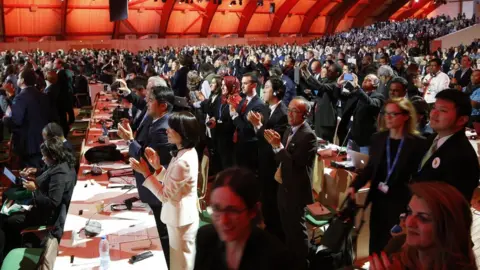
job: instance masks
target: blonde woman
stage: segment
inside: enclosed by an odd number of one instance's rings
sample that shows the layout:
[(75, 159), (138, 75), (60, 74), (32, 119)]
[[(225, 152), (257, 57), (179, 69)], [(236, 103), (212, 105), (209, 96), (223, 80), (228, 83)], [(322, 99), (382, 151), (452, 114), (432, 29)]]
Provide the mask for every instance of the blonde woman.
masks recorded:
[(384, 107), (380, 121), (380, 132), (372, 135), (369, 160), (367, 165), (352, 184), (349, 191), (352, 196), (370, 180), (372, 184), (366, 201), (372, 203), (370, 219), (370, 254), (380, 252), (385, 247), (391, 236), (390, 231), (393, 226), (397, 224), (399, 215), (405, 212), (410, 198), (408, 184), (413, 174), (418, 170), (423, 154), (425, 139), (419, 136), (416, 129), (417, 121), (415, 110), (412, 104), (405, 98), (389, 99)]

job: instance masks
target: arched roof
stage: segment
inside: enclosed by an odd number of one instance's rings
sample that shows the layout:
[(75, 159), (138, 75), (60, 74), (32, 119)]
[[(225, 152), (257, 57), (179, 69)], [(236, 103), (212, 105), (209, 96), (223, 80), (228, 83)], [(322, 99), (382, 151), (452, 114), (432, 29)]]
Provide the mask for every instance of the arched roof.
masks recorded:
[[(410, 0), (263, 0), (263, 6), (259, 5), (257, 0), (224, 0), (219, 4), (220, 0), (182, 0), (183, 4), (178, 0), (129, 0), (129, 19), (118, 22), (109, 22), (109, 0), (0, 0), (0, 10), (1, 14), (0, 33), (3, 40), (11, 40), (16, 37), (39, 38), (47, 36), (54, 36), (58, 39), (116, 39), (123, 38), (127, 35), (134, 35), (138, 38), (147, 35), (155, 35), (159, 38), (179, 37), (268, 36), (273, 37), (294, 35), (315, 36), (367, 25), (379, 20), (394, 19), (398, 20), (413, 17), (423, 17), (437, 7), (429, 0), (420, 0), (413, 7)], [(271, 5), (275, 5), (275, 13), (271, 12)]]

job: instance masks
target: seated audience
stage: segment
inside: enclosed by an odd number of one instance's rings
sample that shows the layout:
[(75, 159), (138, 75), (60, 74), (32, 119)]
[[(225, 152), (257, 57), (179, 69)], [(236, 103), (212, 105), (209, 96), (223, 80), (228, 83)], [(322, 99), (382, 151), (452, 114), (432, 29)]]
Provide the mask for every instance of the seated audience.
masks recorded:
[[(65, 149), (61, 140), (57, 138), (53, 138), (44, 142), (40, 147), (42, 155), (42, 159), (48, 168), (40, 176), (29, 175), (28, 180), (23, 182), (23, 187), (32, 193), (31, 203), (34, 207), (30, 211), (18, 212), (13, 213), (7, 216), (2, 214), (0, 217), (1, 221), (0, 225), (4, 232), (6, 237), (4, 254), (8, 253), (12, 248), (20, 247), (21, 237), (20, 232), (27, 227), (35, 226), (64, 224), (66, 216), (66, 210), (68, 209), (76, 180), (76, 174), (74, 168), (75, 164), (75, 160), (71, 152)], [(60, 240), (63, 230), (62, 226), (55, 228), (52, 234)]]

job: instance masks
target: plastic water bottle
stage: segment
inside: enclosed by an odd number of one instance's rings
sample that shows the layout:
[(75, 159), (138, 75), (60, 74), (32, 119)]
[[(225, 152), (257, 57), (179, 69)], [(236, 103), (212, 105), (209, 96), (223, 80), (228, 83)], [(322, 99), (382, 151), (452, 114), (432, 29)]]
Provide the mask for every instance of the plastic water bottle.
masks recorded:
[(109, 249), (109, 243), (106, 237), (107, 236), (102, 236), (102, 238), (99, 245), (100, 263), (100, 269), (103, 270), (107, 270), (109, 267), (110, 260)]

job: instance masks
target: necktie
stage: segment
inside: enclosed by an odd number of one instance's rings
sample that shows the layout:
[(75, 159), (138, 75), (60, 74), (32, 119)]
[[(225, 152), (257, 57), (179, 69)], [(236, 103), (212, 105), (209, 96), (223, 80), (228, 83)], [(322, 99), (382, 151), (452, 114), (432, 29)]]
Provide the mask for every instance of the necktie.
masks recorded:
[(439, 139), (440, 138), (435, 138), (432, 144), (432, 145), (429, 150), (426, 154), (422, 160), (422, 161), (421, 165), (422, 169), (425, 164), (431, 157), (436, 151), (438, 147), (437, 146)]
[(293, 128), (292, 128), (287, 139), (287, 142), (285, 148), (287, 148), (289, 144), (290, 143), (293, 136), (294, 135)]

